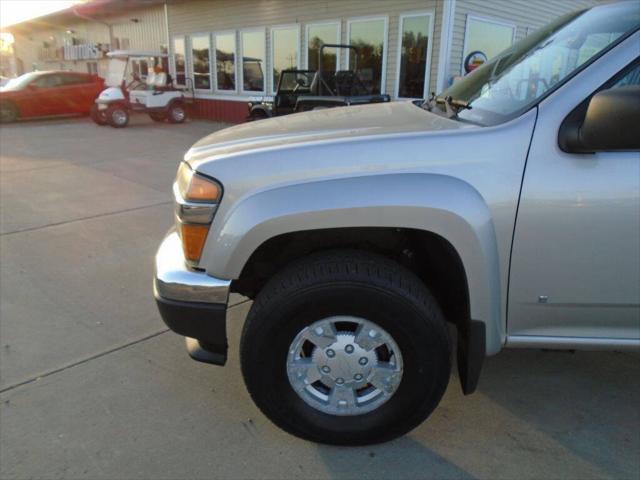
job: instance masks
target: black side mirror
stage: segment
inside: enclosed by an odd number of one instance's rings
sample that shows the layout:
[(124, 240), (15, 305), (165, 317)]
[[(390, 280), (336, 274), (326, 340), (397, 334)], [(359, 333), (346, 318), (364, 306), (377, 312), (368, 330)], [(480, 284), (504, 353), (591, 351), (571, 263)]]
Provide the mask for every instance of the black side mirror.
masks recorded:
[(560, 149), (568, 153), (592, 153), (600, 151), (629, 151), (640, 150), (640, 85), (631, 85), (604, 90), (594, 95), (589, 102), (585, 112), (584, 108), (578, 108), (567, 117), (560, 128), (558, 139)]

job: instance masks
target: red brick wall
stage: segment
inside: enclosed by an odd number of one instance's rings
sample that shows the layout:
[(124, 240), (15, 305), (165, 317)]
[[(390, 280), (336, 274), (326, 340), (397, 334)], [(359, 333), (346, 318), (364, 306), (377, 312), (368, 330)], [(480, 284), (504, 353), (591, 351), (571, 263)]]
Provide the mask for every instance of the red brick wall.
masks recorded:
[(245, 121), (248, 114), (248, 107), (246, 102), (212, 99), (195, 99), (195, 103), (192, 108), (192, 116), (195, 118), (201, 118), (213, 120), (218, 120), (233, 123), (240, 123)]

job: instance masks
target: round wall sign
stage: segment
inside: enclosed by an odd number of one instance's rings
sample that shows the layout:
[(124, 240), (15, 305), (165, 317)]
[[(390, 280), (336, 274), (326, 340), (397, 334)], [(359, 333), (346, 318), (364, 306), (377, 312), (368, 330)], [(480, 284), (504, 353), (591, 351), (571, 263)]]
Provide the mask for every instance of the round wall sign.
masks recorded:
[(467, 55), (464, 61), (463, 65), (466, 73), (469, 73), (487, 61), (487, 56), (481, 51), (473, 51)]

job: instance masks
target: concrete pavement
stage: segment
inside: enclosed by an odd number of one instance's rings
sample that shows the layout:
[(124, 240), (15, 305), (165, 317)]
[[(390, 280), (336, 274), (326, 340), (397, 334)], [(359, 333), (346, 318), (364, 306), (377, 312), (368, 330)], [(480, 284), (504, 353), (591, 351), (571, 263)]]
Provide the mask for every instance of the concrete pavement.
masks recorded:
[(536, 351), (509, 351), (488, 359), (477, 394), (464, 398), (455, 375), (440, 406), (429, 420), (408, 436), (386, 444), (360, 448), (335, 448), (301, 441), (276, 429), (252, 404), (241, 380), (236, 350), (242, 322), (251, 304), (238, 298), (230, 313), (230, 359), (225, 368), (193, 363), (185, 353), (183, 340), (167, 330), (157, 314), (150, 288), (153, 252), (171, 223), (170, 187), (178, 161), (191, 143), (222, 125), (195, 121), (182, 125), (156, 124), (137, 116), (127, 130), (98, 127), (85, 119), (30, 122), (0, 127), (0, 478), (454, 478), (640, 478), (640, 355), (624, 353), (548, 353)]

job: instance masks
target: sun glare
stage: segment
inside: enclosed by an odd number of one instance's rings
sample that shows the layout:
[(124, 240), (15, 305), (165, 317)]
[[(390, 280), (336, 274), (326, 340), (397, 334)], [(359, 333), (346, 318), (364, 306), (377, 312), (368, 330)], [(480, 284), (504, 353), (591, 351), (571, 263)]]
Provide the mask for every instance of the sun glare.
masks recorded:
[(60, 10), (68, 8), (74, 4), (83, 3), (83, 0), (0, 0), (0, 27), (5, 27), (27, 20), (38, 17)]

